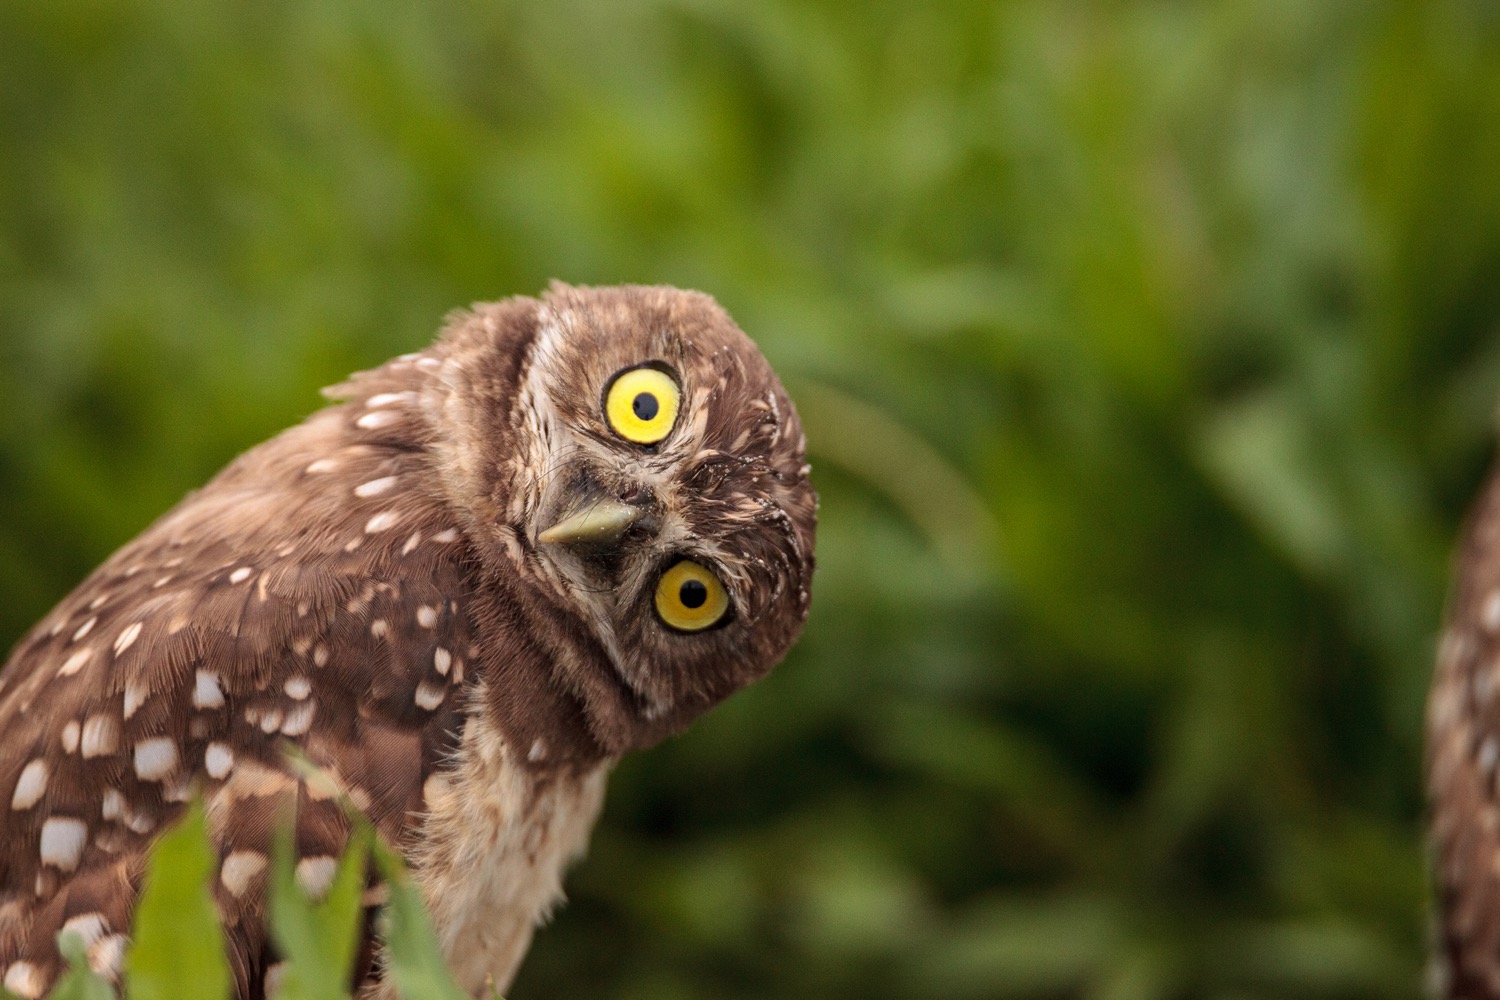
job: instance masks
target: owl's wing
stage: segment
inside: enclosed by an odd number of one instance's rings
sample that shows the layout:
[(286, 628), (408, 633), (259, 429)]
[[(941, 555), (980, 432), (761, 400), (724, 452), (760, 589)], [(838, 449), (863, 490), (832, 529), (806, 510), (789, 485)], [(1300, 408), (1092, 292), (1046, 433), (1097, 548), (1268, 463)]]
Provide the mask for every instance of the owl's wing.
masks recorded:
[(1500, 575), (1500, 474), (1492, 477), (1473, 515), (1461, 555), (1448, 628), (1440, 646), (1436, 674), (1427, 709), (1427, 780), (1432, 812), (1431, 824), (1440, 924), (1439, 961), (1445, 968), (1445, 996), (1467, 1000), (1500, 997), (1500, 781)]
[(24, 997), (40, 997), (60, 968), (54, 938), (64, 926), (82, 933), (94, 968), (117, 977), (149, 844), (201, 788), (221, 862), (214, 890), (227, 934), (238, 997), (260, 998), (275, 959), (262, 922), (269, 845), (279, 817), (296, 808), (297, 875), (314, 891), (326, 887), (350, 827), (326, 783), (299, 780), (284, 756), (289, 741), (325, 770), (391, 841), (399, 843), (423, 808), (423, 785), (456, 743), (470, 635), (455, 597), (462, 594), (463, 537), (434, 496), (413, 395), (397, 382), (367, 386), (359, 404), (331, 408), (242, 457), (209, 485), (116, 554), (22, 640), (0, 677), (0, 963), (6, 987)]

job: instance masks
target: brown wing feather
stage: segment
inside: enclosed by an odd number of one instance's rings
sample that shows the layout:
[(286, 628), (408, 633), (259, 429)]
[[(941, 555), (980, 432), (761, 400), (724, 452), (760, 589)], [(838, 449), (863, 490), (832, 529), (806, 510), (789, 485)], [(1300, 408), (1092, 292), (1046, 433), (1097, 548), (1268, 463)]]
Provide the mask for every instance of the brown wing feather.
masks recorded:
[(452, 754), (462, 722), (458, 704), (469, 643), (468, 624), (454, 597), (463, 593), (463, 539), (434, 490), (416, 393), (425, 369), (407, 357), (344, 387), (356, 400), (327, 410), (249, 453), (107, 561), (20, 643), (0, 676), (0, 964), (7, 986), (24, 997), (41, 995), (59, 969), (54, 936), (66, 924), (86, 935), (95, 967), (116, 975), (149, 843), (201, 786), (222, 863), (216, 889), (239, 997), (261, 997), (274, 956), (263, 927), (265, 868), (276, 819), (296, 805), (299, 875), (316, 890), (348, 838), (348, 822), (327, 787), (310, 788), (287, 769), (282, 743), (290, 740), (330, 773), (392, 841), (403, 838), (423, 811), (422, 782)]

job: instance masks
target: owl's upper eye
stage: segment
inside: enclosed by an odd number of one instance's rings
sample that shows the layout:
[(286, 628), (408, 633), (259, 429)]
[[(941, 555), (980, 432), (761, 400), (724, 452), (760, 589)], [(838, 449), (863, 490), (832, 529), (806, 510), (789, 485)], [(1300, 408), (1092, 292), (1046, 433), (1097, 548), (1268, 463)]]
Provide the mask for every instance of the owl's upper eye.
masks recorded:
[(729, 608), (728, 594), (717, 576), (705, 566), (691, 560), (683, 559), (669, 567), (658, 580), (655, 596), (655, 607), (662, 621), (672, 629), (685, 632), (696, 632), (709, 628), (723, 620)]
[(644, 445), (656, 444), (665, 438), (673, 428), (679, 407), (680, 391), (676, 382), (665, 372), (653, 367), (638, 367), (621, 372), (610, 384), (605, 395), (605, 416), (612, 430), (627, 441)]

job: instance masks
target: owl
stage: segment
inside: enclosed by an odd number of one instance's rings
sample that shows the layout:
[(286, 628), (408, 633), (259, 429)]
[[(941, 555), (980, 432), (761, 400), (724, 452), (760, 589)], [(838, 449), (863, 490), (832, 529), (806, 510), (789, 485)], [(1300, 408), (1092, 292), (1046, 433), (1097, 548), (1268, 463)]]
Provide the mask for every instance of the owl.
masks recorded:
[(1473, 514), (1460, 553), (1456, 585), (1450, 599), (1449, 622), (1439, 646), (1436, 669), (1427, 709), (1426, 774), (1431, 813), (1430, 834), (1436, 886), (1438, 936), (1434, 967), (1437, 995), (1458, 1000), (1500, 1000), (1500, 477), (1492, 477)]
[[(202, 795), (218, 856), (214, 891), (238, 999), (274, 996), (280, 967), (264, 923), (269, 853), (277, 816), (295, 814), (296, 878), (314, 895), (326, 890), (350, 832), (349, 801), (404, 855), (427, 902), (445, 955), (460, 986), (471, 994), (510, 982), (538, 923), (560, 899), (561, 872), (583, 850), (614, 761), (679, 731), (716, 702), (767, 673), (798, 636), (808, 613), (816, 508), (799, 418), (778, 379), (751, 341), (709, 296), (662, 287), (575, 288), (555, 283), (540, 299), (516, 297), (453, 315), (434, 344), (327, 390), (334, 404), (247, 453), (111, 557), (18, 644), (0, 676), (0, 967), (5, 987), (24, 998), (41, 997), (59, 972), (58, 931), (77, 931), (97, 972), (117, 980), (149, 846), (194, 795)], [(367, 931), (352, 986), (360, 997), (389, 997), (373, 932)], [(318, 769), (289, 765), (288, 743)], [(382, 886), (366, 891), (373, 916)]]

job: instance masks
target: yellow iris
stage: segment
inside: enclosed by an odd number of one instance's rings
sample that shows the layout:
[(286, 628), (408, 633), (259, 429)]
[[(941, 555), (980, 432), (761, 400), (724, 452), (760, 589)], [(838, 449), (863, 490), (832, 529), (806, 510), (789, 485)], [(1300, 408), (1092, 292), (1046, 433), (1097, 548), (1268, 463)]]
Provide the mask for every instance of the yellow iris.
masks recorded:
[(656, 610), (664, 623), (674, 629), (687, 632), (701, 631), (718, 623), (728, 611), (729, 601), (725, 588), (714, 573), (700, 564), (689, 560), (682, 560), (668, 568), (659, 579), (655, 595)]
[(643, 367), (625, 371), (616, 377), (606, 393), (605, 412), (610, 427), (623, 438), (633, 443), (646, 445), (655, 444), (664, 439), (672, 429), (679, 409), (680, 393), (677, 385), (669, 375), (655, 368)]

